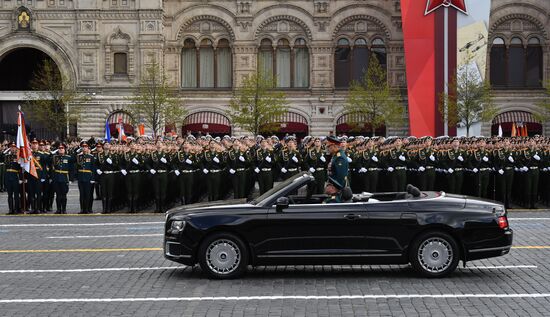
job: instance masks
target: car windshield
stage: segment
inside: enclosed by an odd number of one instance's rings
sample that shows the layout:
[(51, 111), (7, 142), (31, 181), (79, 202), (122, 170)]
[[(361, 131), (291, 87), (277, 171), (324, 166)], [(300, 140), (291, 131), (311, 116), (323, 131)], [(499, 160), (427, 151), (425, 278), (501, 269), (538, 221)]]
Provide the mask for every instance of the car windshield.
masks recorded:
[(272, 188), (263, 194), (248, 203), (255, 205), (259, 202), (263, 201), (264, 200), (275, 193), (286, 187), (297, 179), (303, 176), (302, 174), (298, 174), (288, 179), (278, 184), (277, 184)]

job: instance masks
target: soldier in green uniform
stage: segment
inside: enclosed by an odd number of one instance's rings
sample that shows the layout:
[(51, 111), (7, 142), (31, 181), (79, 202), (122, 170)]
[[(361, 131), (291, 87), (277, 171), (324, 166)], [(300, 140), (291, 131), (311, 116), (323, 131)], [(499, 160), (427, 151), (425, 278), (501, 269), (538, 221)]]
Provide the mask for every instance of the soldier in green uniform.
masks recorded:
[(254, 170), (257, 175), (258, 173), (258, 182), (261, 195), (266, 192), (273, 187), (274, 182), (273, 169), (276, 163), (276, 159), (272, 149), (270, 147), (267, 140), (263, 139), (260, 142), (260, 147), (256, 153), (256, 166)]
[(207, 177), (207, 182), (208, 200), (212, 201), (221, 200), (221, 191), (222, 173), (225, 167), (225, 161), (224, 156), (222, 153), (221, 145), (220, 145), (214, 140), (209, 141), (209, 150), (205, 151), (203, 157), (203, 172)]
[(191, 145), (188, 141), (184, 142), (182, 150), (178, 152), (177, 161), (181, 175), (179, 176), (180, 188), (180, 197), (182, 197), (182, 204), (190, 204), (194, 202), (193, 196), (194, 184), (194, 172), (197, 168), (199, 163), (195, 154), (192, 153), (191, 149)]
[(229, 157), (228, 165), (233, 185), (234, 197), (236, 199), (243, 198), (247, 197), (246, 189), (247, 185), (247, 170), (251, 162), (248, 156), (246, 145), (238, 141), (234, 141), (233, 149), (228, 152), (228, 159)]
[(80, 202), (80, 214), (91, 214), (93, 211), (93, 193), (96, 171), (95, 160), (95, 156), (91, 154), (89, 146), (86, 142), (81, 142), (82, 153), (78, 155), (76, 160), (78, 188), (79, 188)]
[[(94, 185), (95, 195), (95, 200), (102, 200), (103, 194), (102, 195), (101, 184), (101, 175), (97, 173), (96, 180), (96, 181)], [(101, 143), (97, 143), (94, 150), (92, 151), (96, 159), (96, 162), (98, 162), (99, 155), (104, 152), (103, 151), (103, 144)]]
[(103, 213), (110, 213), (114, 211), (115, 187), (116, 179), (116, 174), (120, 173), (119, 166), (119, 158), (115, 153), (111, 151), (111, 146), (109, 143), (105, 143), (103, 147), (103, 151), (98, 152), (96, 161), (97, 167), (96, 173), (100, 176), (103, 211)]
[(170, 157), (165, 153), (164, 146), (163, 142), (157, 142), (156, 149), (150, 156), (149, 165), (149, 170), (152, 175), (153, 186), (155, 201), (155, 212), (164, 212), (167, 204), (166, 204), (168, 181), (168, 173), (171, 168), (171, 162), (169, 161)]
[(5, 190), (4, 177), (5, 177), (6, 169), (5, 157), (9, 150), (4, 144), (1, 144), (0, 147), (0, 192), (4, 192)]
[(474, 185), (476, 189), (475, 196), (483, 198), (489, 198), (488, 193), (488, 187), (490, 178), (490, 174), (492, 169), (491, 155), (486, 149), (486, 140), (480, 140), (477, 145), (478, 145), (478, 149), (473, 153), (473, 158), (471, 159), (473, 170), (476, 175)]
[(130, 213), (136, 213), (138, 206), (138, 202), (141, 185), (141, 172), (145, 169), (144, 164), (145, 163), (142, 157), (138, 152), (138, 144), (130, 144), (130, 151), (124, 153), (123, 159), (121, 161), (121, 172), (124, 177), (124, 181), (126, 189), (126, 195), (128, 207)]
[(50, 156), (45, 150), (45, 142), (40, 140), (39, 145), (39, 150), (33, 156), (35, 160), (35, 164), (39, 183), (39, 189), (41, 193), (40, 201), (38, 207), (40, 213), (45, 213), (47, 208), (48, 202), (48, 196), (50, 183), (49, 179), (50, 169)]
[(70, 176), (69, 174), (73, 167), (71, 166), (75, 163), (72, 156), (66, 154), (66, 147), (63, 143), (58, 146), (58, 153), (52, 157), (52, 177), (56, 198), (56, 205), (57, 209), (56, 214), (66, 214), (67, 196), (69, 188)]
[(342, 142), (337, 137), (333, 136), (329, 136), (327, 139), (328, 145), (328, 150), (332, 157), (328, 169), (328, 176), (332, 178), (344, 187), (345, 187), (349, 184), (348, 177), (349, 166), (349, 162), (345, 153), (344, 149), (341, 148)]
[(333, 203), (342, 203), (343, 201), (341, 195), (341, 190), (345, 187), (335, 179), (331, 177), (328, 177), (328, 181), (325, 190), (325, 195), (326, 193), (329, 197), (325, 199), (324, 203), (328, 204)]
[(311, 172), (315, 178), (315, 188), (311, 189), (314, 194), (323, 194), (325, 185), (327, 178), (327, 160), (320, 138), (316, 137), (318, 138), (314, 138), (314, 143), (313, 147), (307, 150), (306, 159), (306, 165), (308, 166), (309, 172)]
[(294, 138), (289, 137), (287, 140), (287, 146), (283, 149), (279, 155), (279, 161), (278, 159), (279, 167), (280, 172), (281, 170), (283, 180), (290, 178), (300, 172), (300, 168), (303, 164), (303, 160), (301, 155), (297, 149), (296, 142)]
[(8, 206), (9, 210), (8, 214), (21, 214), (20, 197), (20, 184), (22, 184), (21, 175), (22, 170), (17, 158), (17, 154), (18, 150), (15, 143), (11, 143), (9, 146), (9, 152), (4, 156), (5, 161), (4, 161), (6, 168), (6, 172), (4, 180), (4, 185), (6, 190), (8, 194)]
[(539, 165), (541, 164), (542, 160), (541, 154), (535, 141), (530, 139), (528, 143), (528, 148), (523, 151), (523, 156), (521, 157), (521, 161), (525, 174), (524, 182), (525, 204), (526, 208), (534, 209), (536, 208), (536, 204), (538, 200), (538, 191), (540, 171), (539, 170)]
[(406, 172), (407, 160), (407, 156), (406, 152), (402, 147), (403, 144), (401, 139), (397, 138), (392, 141), (392, 148), (389, 152), (386, 158), (388, 165), (388, 172), (390, 172), (391, 186), (391, 191), (398, 192), (406, 191), (405, 190), (407, 178)]
[[(36, 178), (25, 172), (27, 182), (28, 198), (28, 203), (30, 207), (30, 214), (38, 214), (41, 208), (42, 202), (42, 188), (40, 178)], [(38, 175), (38, 173), (41, 168), (40, 162), (40, 155), (38, 151), (39, 149), (39, 144), (38, 140), (34, 139), (31, 142), (32, 159), (33, 159)]]

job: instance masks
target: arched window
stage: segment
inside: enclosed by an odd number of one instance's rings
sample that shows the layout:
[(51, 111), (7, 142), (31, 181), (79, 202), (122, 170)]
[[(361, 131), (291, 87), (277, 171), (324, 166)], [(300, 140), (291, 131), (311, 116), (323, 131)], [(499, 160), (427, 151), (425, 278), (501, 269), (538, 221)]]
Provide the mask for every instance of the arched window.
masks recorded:
[(338, 40), (337, 46), (335, 52), (335, 86), (338, 88), (349, 87), (351, 74), (350, 70), (351, 60), (351, 49), (350, 44), (348, 40), (344, 38)]
[(190, 39), (186, 39), (184, 42), (184, 45), (182, 53), (182, 86), (185, 88), (197, 88), (197, 53), (196, 46), (194, 41)]
[(114, 75), (127, 75), (127, 54), (125, 53), (115, 53), (114, 56)]
[(354, 41), (352, 46), (347, 39), (342, 38), (338, 40), (335, 52), (335, 88), (348, 88), (353, 80), (359, 82), (363, 80), (368, 70), (369, 62), (373, 56), (377, 58), (383, 70), (387, 69), (387, 56), (385, 44), (383, 40), (379, 38), (374, 39), (369, 48), (367, 39), (359, 38)]
[(260, 44), (258, 60), (258, 70), (264, 74), (273, 74), (275, 77), (276, 86), (280, 88), (309, 88), (309, 53), (305, 39), (299, 38), (295, 42), (292, 48), (288, 39), (282, 39), (278, 40), (274, 50), (271, 39), (263, 39)]
[(225, 39), (218, 40), (216, 51), (217, 63), (217, 87), (224, 88), (228, 88), (232, 86), (232, 66), (231, 49), (229, 43), (229, 41)]
[(527, 47), (527, 51), (526, 80), (526, 85), (529, 87), (541, 87), (543, 75), (542, 71), (543, 57), (543, 53), (541, 43), (539, 39), (535, 37), (529, 39)]
[(520, 37), (513, 37), (510, 41), (508, 46), (503, 38), (497, 37), (492, 42), (490, 58), (491, 84), (496, 88), (513, 88), (542, 87), (542, 74), (543, 54), (540, 39), (536, 37), (531, 37), (526, 45)]
[(294, 86), (298, 88), (305, 88), (309, 87), (309, 52), (304, 39), (296, 39), (294, 47), (295, 54), (294, 65)]
[(197, 49), (196, 42), (191, 39), (185, 39), (182, 54), (182, 87), (187, 88), (230, 88), (232, 84), (231, 49), (228, 40), (224, 39), (219, 40), (216, 48), (214, 48), (214, 44), (212, 40), (208, 39), (202, 39)]

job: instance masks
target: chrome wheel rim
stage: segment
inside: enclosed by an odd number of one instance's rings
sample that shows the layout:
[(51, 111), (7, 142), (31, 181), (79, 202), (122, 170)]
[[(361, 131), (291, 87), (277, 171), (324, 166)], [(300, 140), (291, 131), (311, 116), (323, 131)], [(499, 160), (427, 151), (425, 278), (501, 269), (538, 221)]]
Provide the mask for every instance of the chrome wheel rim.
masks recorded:
[(418, 259), (423, 269), (431, 273), (440, 273), (446, 270), (450, 266), (452, 262), (454, 257), (451, 245), (445, 239), (434, 237), (426, 240), (422, 243), (418, 251)]
[(239, 265), (241, 260), (241, 253), (239, 247), (232, 241), (225, 239), (220, 239), (213, 242), (208, 246), (206, 254), (206, 261), (208, 266), (210, 270), (218, 274), (222, 275), (226, 275), (231, 273), (235, 271)]

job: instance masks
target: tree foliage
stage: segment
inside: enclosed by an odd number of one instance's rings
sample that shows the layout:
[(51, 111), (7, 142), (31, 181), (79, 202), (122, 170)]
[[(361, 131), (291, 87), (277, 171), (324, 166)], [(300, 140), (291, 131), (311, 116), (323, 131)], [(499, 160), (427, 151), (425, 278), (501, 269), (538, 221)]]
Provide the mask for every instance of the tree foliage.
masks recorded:
[(170, 87), (167, 76), (164, 73), (162, 67), (155, 59), (151, 64), (147, 66), (139, 84), (136, 87), (135, 94), (127, 99), (131, 102), (128, 108), (134, 119), (141, 122), (147, 127), (153, 131), (155, 137), (162, 134), (162, 129), (167, 125), (171, 125), (176, 126), (182, 123), (187, 112), (181, 101)]
[(545, 85), (545, 95), (542, 101), (537, 104), (539, 108), (540, 112), (538, 113), (533, 113), (533, 116), (540, 122), (545, 122), (549, 120), (550, 120), (550, 81), (547, 81)]
[(276, 132), (279, 126), (280, 120), (288, 111), (285, 93), (281, 91), (274, 90), (275, 80), (271, 74), (263, 74), (258, 72), (245, 78), (241, 87), (237, 88), (229, 106), (227, 114), (233, 123), (245, 131), (256, 134), (265, 133)]
[(372, 136), (375, 136), (375, 130), (386, 125), (396, 125), (403, 124), (404, 120), (404, 113), (405, 109), (399, 91), (391, 88), (388, 82), (386, 70), (381, 65), (377, 57), (374, 56), (370, 59), (367, 71), (360, 82), (353, 81), (349, 89), (349, 93), (344, 107), (344, 111), (347, 115), (348, 119), (347, 123), (354, 129), (369, 128), (372, 130)]
[(84, 104), (89, 100), (89, 96), (79, 93), (74, 87), (74, 85), (67, 76), (63, 75), (52, 60), (45, 59), (40, 66), (35, 71), (30, 81), (30, 87), (33, 92), (27, 94), (26, 99), (25, 110), (28, 114), (30, 120), (36, 121), (40, 123), (47, 129), (54, 132), (60, 140), (65, 140), (67, 128), (68, 123), (77, 123), (80, 119), (80, 110), (78, 106)]
[(442, 93), (439, 98), (439, 109), (443, 120), (447, 119), (449, 126), (455, 126), (461, 123), (465, 128), (469, 137), (471, 127), (475, 123), (482, 121), (489, 121), (493, 119), (497, 111), (494, 103), (490, 84), (483, 80), (471, 54), (465, 57), (462, 63), (458, 68), (456, 77), (448, 84), (448, 93)]

